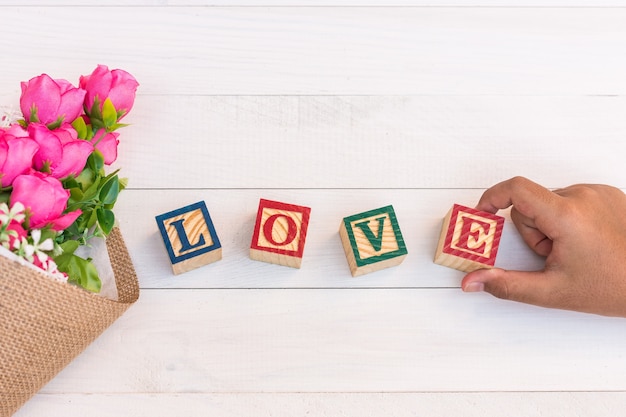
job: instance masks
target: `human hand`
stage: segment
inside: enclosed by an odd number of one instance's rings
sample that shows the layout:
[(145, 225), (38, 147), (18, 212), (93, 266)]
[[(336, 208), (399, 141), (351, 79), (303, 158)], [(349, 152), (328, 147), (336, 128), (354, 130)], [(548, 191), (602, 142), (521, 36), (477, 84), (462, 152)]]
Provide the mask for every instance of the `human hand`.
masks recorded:
[(537, 254), (546, 257), (544, 270), (540, 271), (514, 271), (497, 268), (477, 270), (466, 275), (461, 285), (465, 292), (485, 291), (497, 297), (546, 307), (564, 309), (610, 316), (626, 317), (626, 195), (620, 190), (611, 186), (578, 184), (565, 188), (551, 191), (523, 177), (515, 177), (497, 184), (484, 192), (477, 206), (479, 210), (495, 213), (500, 209), (511, 207), (511, 218), (526, 244)]

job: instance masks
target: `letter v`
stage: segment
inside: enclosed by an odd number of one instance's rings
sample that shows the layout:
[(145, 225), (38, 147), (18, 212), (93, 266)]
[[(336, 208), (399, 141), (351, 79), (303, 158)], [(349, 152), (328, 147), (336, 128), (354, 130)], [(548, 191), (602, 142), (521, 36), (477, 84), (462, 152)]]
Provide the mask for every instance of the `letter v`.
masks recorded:
[(354, 226), (360, 228), (370, 243), (375, 251), (380, 251), (382, 247), (383, 234), (383, 230), (384, 222), (386, 217), (385, 216), (374, 219), (378, 221), (378, 235), (374, 235), (374, 234), (369, 226), (369, 220), (364, 221), (359, 223), (355, 223)]

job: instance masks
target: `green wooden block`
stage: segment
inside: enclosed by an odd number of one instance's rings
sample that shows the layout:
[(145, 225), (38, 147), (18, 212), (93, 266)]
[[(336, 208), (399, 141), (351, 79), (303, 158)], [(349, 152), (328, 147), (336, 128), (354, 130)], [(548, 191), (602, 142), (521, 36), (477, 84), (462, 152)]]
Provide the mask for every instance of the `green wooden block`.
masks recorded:
[(392, 205), (383, 207), (346, 217), (341, 222), (339, 233), (352, 276), (357, 276), (377, 271), (386, 268), (401, 264), (408, 252)]

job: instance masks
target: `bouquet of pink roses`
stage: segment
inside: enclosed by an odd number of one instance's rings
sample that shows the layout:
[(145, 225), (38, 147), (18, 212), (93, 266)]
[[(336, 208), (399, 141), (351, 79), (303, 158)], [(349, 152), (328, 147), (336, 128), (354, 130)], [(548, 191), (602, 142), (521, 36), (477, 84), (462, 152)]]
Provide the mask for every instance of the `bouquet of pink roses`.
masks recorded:
[[(139, 297), (138, 279), (120, 230), (115, 225), (113, 208), (127, 181), (118, 177), (118, 171), (107, 174), (104, 168), (116, 161), (120, 123), (133, 106), (138, 83), (128, 72), (100, 65), (89, 75), (80, 77), (78, 87), (64, 80), (54, 79), (44, 74), (22, 83), (19, 112), (0, 113), (0, 341), (0, 416), (11, 415), (123, 314)], [(116, 293), (93, 295), (102, 288)], [(75, 284), (69, 285), (55, 281), (49, 276)], [(84, 254), (91, 246), (94, 256)], [(115, 288), (106, 286), (111, 281)]]
[(0, 246), (60, 279), (94, 292), (100, 291), (101, 282), (98, 273), (89, 258), (85, 259), (76, 254), (77, 248), (88, 244), (91, 237), (108, 235), (115, 223), (115, 216), (112, 210), (119, 193), (126, 187), (126, 180), (119, 177), (117, 171), (107, 174), (104, 168), (116, 161), (119, 134), (115, 131), (126, 125), (119, 123), (133, 107), (138, 82), (127, 72), (119, 69), (109, 70), (105, 65), (100, 65), (89, 75), (80, 77), (78, 87), (63, 79), (53, 79), (45, 73), (21, 84), (20, 108), (22, 113), (16, 121), (11, 114), (0, 117)]

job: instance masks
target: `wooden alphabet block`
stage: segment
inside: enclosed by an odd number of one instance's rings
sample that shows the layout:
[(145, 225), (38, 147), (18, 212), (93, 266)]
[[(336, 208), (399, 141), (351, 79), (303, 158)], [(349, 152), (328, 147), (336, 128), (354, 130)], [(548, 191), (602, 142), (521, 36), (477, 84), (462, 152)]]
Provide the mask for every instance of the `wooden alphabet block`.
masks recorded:
[(408, 253), (397, 220), (393, 207), (391, 205), (372, 210), (346, 217), (341, 222), (339, 233), (352, 276), (357, 276), (377, 271), (386, 268), (398, 265), (402, 262)]
[(222, 248), (205, 203), (201, 201), (155, 217), (160, 232), (171, 262), (174, 274), (180, 274), (222, 259)]
[(434, 261), (438, 264), (467, 272), (482, 268), (490, 268), (494, 266), (504, 223), (504, 218), (494, 214), (459, 205), (455, 203), (444, 219)]
[(250, 259), (296, 268), (300, 268), (302, 260), (311, 208), (262, 199), (259, 204), (250, 250)]

